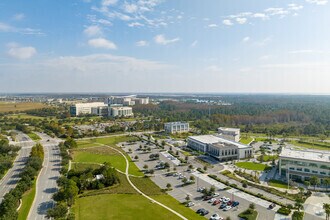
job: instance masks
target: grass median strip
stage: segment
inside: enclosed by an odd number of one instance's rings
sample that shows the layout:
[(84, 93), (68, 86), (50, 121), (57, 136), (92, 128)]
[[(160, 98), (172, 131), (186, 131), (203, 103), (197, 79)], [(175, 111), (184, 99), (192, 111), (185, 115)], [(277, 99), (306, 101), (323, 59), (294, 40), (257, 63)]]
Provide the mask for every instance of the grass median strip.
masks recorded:
[(21, 206), (18, 212), (18, 220), (23, 220), (27, 219), (28, 215), (34, 199), (35, 198), (36, 188), (36, 178), (33, 183), (32, 188), (28, 191), (24, 193), (21, 200), (22, 202)]

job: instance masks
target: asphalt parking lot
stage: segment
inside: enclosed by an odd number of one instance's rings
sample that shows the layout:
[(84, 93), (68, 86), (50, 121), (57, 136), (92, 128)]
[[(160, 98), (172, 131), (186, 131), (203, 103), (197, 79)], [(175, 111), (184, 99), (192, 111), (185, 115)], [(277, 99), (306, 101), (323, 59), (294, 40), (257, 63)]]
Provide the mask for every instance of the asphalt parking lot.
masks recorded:
[[(144, 146), (147, 143), (137, 142), (133, 144), (124, 144), (123, 148), (127, 153), (130, 148), (133, 152), (129, 154), (131, 158), (134, 158), (137, 154), (139, 158), (135, 163), (142, 171), (144, 165), (147, 164), (149, 169), (154, 169), (155, 171), (154, 175), (151, 179), (162, 188), (166, 188), (167, 182), (172, 185), (173, 190), (169, 191), (168, 193), (180, 202), (184, 202), (187, 195), (189, 195), (190, 199), (196, 204), (191, 207), (195, 212), (200, 208), (204, 208), (210, 212), (205, 217), (209, 219), (211, 215), (217, 213), (224, 218), (229, 217), (232, 219), (239, 219), (238, 214), (247, 209), (250, 203), (254, 203), (259, 214), (258, 219), (274, 219), (275, 211), (278, 207), (273, 210), (267, 208), (270, 203), (234, 189), (223, 190), (224, 186), (225, 185), (213, 182), (208, 177), (197, 172), (187, 172), (187, 166), (177, 166), (176, 162), (170, 159), (167, 154), (162, 154), (159, 148), (152, 144), (146, 146), (151, 147), (151, 152), (145, 153), (138, 149), (140, 145)], [(220, 194), (219, 198), (224, 196), (240, 203), (239, 206), (226, 211), (219, 209), (220, 204), (214, 206), (206, 201), (203, 201), (202, 197), (202, 193), (196, 191), (198, 187), (203, 187), (210, 188), (212, 185), (216, 187), (216, 192)], [(164, 175), (167, 171), (166, 169), (158, 170), (154, 167), (161, 162), (169, 162), (172, 172), (174, 167), (176, 167), (176, 172), (181, 173), (189, 179), (190, 175), (195, 177), (195, 183), (182, 187), (182, 180), (177, 177)], [(150, 161), (148, 156), (152, 153), (159, 153), (160, 157), (160, 160)]]

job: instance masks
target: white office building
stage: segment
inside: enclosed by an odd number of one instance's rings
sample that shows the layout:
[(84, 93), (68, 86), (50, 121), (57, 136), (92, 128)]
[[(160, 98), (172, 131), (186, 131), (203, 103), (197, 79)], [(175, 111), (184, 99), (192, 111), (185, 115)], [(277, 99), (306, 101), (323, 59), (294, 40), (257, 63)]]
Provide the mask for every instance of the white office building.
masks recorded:
[[(89, 114), (93, 114), (92, 109), (99, 108), (99, 107), (103, 107), (107, 108), (107, 105), (102, 102), (94, 102), (90, 103), (78, 103), (71, 106), (70, 107), (70, 113), (72, 116), (76, 116)], [(94, 112), (96, 111), (95, 109)]]
[(109, 112), (109, 116), (116, 117), (126, 117), (133, 116), (133, 112), (131, 107), (115, 106), (117, 107), (110, 107)]
[(138, 98), (135, 96), (111, 96), (105, 100), (105, 103), (109, 105), (120, 104), (126, 106), (132, 106), (138, 104), (149, 104), (149, 97), (143, 98)]
[(240, 138), (240, 129), (238, 128), (233, 128), (219, 127), (218, 130), (218, 134), (222, 137), (226, 139), (232, 140), (236, 142), (239, 142)]
[(293, 180), (301, 182), (309, 180), (311, 176), (315, 176), (320, 178), (322, 184), (324, 178), (330, 177), (330, 151), (310, 150), (299, 150), (291, 148), (283, 148), (279, 156), (279, 173), (280, 175)]
[(221, 161), (237, 160), (240, 159), (249, 158), (253, 156), (253, 147), (239, 143), (231, 140), (225, 139), (218, 135), (201, 135), (199, 136), (192, 136), (188, 137), (188, 147), (201, 152), (206, 153), (211, 156)]
[(170, 133), (176, 133), (189, 132), (189, 123), (185, 122), (169, 122), (164, 124), (164, 128), (165, 132)]

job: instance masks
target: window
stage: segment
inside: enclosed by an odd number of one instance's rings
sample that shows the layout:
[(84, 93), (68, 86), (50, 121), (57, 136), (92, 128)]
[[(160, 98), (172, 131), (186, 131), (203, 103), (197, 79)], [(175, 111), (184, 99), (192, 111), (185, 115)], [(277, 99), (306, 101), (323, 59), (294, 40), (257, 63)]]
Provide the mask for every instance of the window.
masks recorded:
[(305, 167), (304, 172), (310, 172), (310, 170), (306, 168)]

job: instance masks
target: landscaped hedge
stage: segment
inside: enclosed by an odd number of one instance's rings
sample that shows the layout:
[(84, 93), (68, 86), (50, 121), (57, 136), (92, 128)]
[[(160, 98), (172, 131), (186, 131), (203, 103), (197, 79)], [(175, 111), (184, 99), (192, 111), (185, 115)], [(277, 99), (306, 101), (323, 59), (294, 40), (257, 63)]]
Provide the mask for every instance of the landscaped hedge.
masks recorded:
[(294, 212), (292, 216), (292, 220), (303, 220), (304, 216), (304, 212), (294, 211)]
[(277, 213), (284, 215), (288, 215), (287, 216), (291, 213), (291, 209), (290, 209), (286, 207), (282, 207), (278, 209)]

